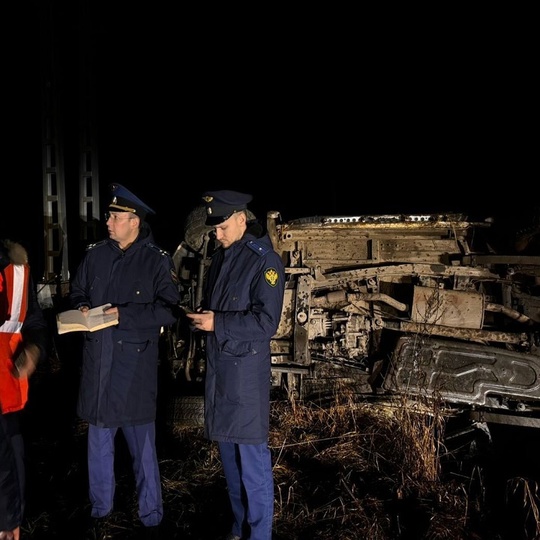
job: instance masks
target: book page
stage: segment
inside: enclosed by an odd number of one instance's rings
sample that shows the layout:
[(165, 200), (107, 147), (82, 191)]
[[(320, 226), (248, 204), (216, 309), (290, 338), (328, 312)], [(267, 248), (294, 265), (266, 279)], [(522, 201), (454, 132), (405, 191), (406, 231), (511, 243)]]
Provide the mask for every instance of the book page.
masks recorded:
[(109, 308), (112, 304), (107, 304), (90, 309), (86, 315), (79, 310), (70, 310), (62, 312), (57, 315), (57, 329), (59, 334), (77, 331), (88, 331), (92, 332), (98, 330), (114, 325), (118, 323), (117, 315), (113, 313), (105, 315), (104, 311)]

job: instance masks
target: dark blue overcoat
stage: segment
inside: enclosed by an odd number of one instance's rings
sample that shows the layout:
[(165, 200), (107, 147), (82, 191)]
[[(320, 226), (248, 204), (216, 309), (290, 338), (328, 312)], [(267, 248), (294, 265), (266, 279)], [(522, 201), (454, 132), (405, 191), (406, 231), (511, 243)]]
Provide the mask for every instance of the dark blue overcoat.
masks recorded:
[(211, 440), (247, 444), (261, 444), (268, 440), (271, 376), (270, 341), (277, 330), (281, 314), (285, 282), (284, 266), (266, 234), (259, 239), (247, 232), (243, 238), (226, 249), (218, 249), (212, 258), (203, 307), (215, 312), (215, 331), (207, 334), (207, 369), (205, 385), (205, 436)]
[(71, 284), (70, 300), (74, 308), (84, 304), (94, 307), (108, 303), (119, 308), (119, 325), (98, 331), (85, 333), (82, 370), (77, 410), (81, 418), (99, 427), (116, 427), (144, 424), (155, 420), (156, 412), (159, 336), (161, 328), (173, 324), (176, 319), (173, 313), (174, 306), (179, 303), (179, 291), (173, 261), (169, 254), (155, 246), (150, 229), (142, 229), (137, 241), (124, 252), (115, 241), (108, 239), (89, 247)]

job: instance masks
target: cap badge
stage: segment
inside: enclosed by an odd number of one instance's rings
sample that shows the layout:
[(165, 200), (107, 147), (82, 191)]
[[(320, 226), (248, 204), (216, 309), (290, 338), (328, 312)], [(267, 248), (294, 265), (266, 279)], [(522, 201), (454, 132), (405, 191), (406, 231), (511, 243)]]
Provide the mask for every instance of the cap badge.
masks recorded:
[(207, 203), (211, 202), (214, 198), (213, 196), (202, 196), (203, 200)]

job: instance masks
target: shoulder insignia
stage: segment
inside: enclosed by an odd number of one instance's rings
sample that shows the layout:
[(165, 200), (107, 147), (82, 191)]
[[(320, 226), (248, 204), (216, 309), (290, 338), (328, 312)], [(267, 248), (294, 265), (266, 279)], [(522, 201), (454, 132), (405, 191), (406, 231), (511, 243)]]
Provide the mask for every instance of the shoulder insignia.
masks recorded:
[(95, 243), (90, 244), (86, 246), (86, 251), (89, 251), (95, 248), (100, 247), (107, 244), (108, 240), (102, 240), (102, 241)]
[(248, 248), (249, 248), (254, 252), (261, 256), (264, 255), (269, 252), (269, 248), (256, 242), (252, 240), (251, 240), (246, 244)]
[(145, 245), (147, 246), (155, 251), (159, 252), (160, 254), (164, 256), (168, 255), (168, 253), (167, 251), (162, 249), (154, 244), (149, 242)]
[(265, 280), (271, 287), (275, 287), (277, 284), (279, 279), (279, 275), (276, 269), (271, 267), (267, 268), (264, 272), (264, 276)]

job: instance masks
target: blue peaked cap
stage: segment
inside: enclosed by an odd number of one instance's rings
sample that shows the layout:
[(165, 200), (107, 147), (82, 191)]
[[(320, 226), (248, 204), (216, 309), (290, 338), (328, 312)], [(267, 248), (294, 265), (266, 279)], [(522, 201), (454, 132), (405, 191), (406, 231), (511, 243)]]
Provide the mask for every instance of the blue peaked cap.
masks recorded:
[(110, 184), (109, 188), (112, 194), (112, 199), (109, 205), (109, 211), (126, 212), (130, 212), (135, 214), (143, 220), (147, 214), (155, 214), (155, 211), (147, 205), (130, 191), (120, 184)]
[(208, 226), (215, 226), (227, 220), (235, 212), (247, 209), (247, 205), (252, 199), (252, 195), (230, 190), (220, 190), (216, 191), (208, 191), (204, 193), (202, 198), (205, 203), (207, 216), (205, 224)]

